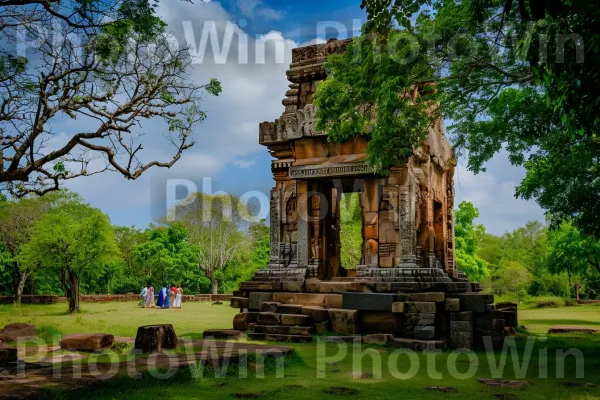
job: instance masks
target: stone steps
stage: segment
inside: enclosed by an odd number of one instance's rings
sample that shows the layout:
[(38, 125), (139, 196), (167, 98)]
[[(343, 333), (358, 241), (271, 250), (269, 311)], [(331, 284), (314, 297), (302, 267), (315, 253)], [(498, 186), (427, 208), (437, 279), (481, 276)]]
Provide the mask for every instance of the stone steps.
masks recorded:
[(312, 336), (315, 332), (315, 328), (312, 326), (296, 326), (274, 325), (255, 325), (253, 328), (253, 333), (271, 334), (280, 335), (291, 335), (308, 336)]

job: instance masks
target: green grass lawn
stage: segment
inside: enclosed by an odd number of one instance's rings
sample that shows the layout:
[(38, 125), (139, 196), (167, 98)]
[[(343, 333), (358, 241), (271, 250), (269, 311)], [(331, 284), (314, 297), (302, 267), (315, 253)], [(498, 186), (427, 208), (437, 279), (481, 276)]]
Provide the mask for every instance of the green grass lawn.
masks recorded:
[(90, 332), (101, 333), (108, 333), (118, 336), (135, 337), (138, 327), (143, 325), (160, 324), (173, 324), (177, 335), (200, 338), (203, 330), (231, 328), (236, 310), (230, 308), (227, 302), (222, 305), (214, 305), (210, 303), (184, 303), (182, 310), (171, 309), (141, 308), (134, 302), (113, 302), (109, 303), (82, 303), (82, 312), (75, 315), (67, 315), (67, 304), (37, 305), (0, 305), (0, 326), (16, 322), (23, 322), (33, 324), (44, 332), (56, 332), (61, 334)]
[[(491, 360), (484, 352), (470, 356), (447, 352), (440, 354), (414, 354), (409, 356), (394, 349), (374, 346), (361, 348), (362, 354), (350, 348), (333, 366), (318, 356), (319, 348), (328, 357), (334, 357), (340, 350), (336, 344), (320, 345), (315, 343), (294, 345), (298, 358), (284, 367), (284, 377), (277, 377), (274, 371), (267, 369), (264, 378), (256, 377), (251, 370), (248, 378), (240, 378), (236, 373), (224, 378), (185, 378), (162, 381), (149, 378), (108, 383), (82, 392), (51, 394), (51, 398), (117, 399), (139, 400), (162, 396), (172, 399), (188, 399), (192, 398), (213, 399), (233, 398), (296, 399), (384, 399), (415, 398), (440, 399), (444, 398), (513, 399), (570, 399), (583, 400), (600, 398), (600, 386), (591, 388), (570, 386), (570, 382), (579, 381), (600, 384), (600, 335), (563, 335), (549, 338), (544, 342), (536, 340), (524, 377), (532, 383), (524, 389), (491, 388), (479, 383), (476, 377), (491, 378), (493, 366), (499, 363), (501, 355), (497, 352)], [(105, 332), (120, 336), (134, 336), (139, 325), (159, 323), (173, 323), (178, 335), (197, 337), (206, 329), (231, 327), (231, 322), (236, 311), (225, 305), (221, 306), (203, 303), (186, 303), (183, 310), (158, 310), (137, 308), (135, 303), (83, 303), (83, 313), (73, 316), (65, 315), (66, 304), (30, 306), (0, 306), (0, 324), (15, 322), (30, 322), (49, 331), (55, 329), (62, 333), (83, 332)], [(520, 312), (520, 324), (527, 325), (533, 334), (546, 334), (549, 325), (563, 325), (600, 326), (600, 306), (587, 305), (552, 309), (527, 309)], [(583, 379), (577, 379), (574, 359), (567, 357), (565, 364), (565, 378), (557, 380), (557, 349), (578, 348), (585, 356)], [(516, 377), (513, 359), (509, 354), (501, 378), (511, 379)], [(522, 362), (527, 340), (525, 336), (517, 338), (518, 362)], [(342, 387), (354, 391), (351, 396), (325, 393), (332, 387)], [(452, 394), (427, 390), (428, 386), (449, 386), (458, 390)], [(350, 375), (354, 372), (374, 373), (373, 377), (366, 379), (355, 379)], [(410, 367), (417, 365), (414, 375), (408, 380), (398, 375), (409, 373)], [(475, 372), (465, 380), (459, 377), (473, 367)], [(540, 378), (540, 368), (547, 368), (548, 379)], [(372, 365), (382, 365), (380, 377)], [(542, 355), (547, 352), (547, 361)]]

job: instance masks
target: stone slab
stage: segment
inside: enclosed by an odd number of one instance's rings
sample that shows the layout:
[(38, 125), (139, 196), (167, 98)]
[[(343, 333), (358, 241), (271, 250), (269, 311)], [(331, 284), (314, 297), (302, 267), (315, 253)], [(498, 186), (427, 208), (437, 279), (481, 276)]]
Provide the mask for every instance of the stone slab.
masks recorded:
[(440, 340), (424, 340), (404, 338), (394, 338), (391, 342), (391, 346), (402, 348), (406, 348), (418, 351), (424, 351), (443, 350), (446, 346), (445, 342)]
[(392, 303), (392, 313), (405, 313), (405, 308), (406, 310), (405, 303), (403, 302), (396, 302)]
[(358, 310), (338, 309), (330, 309), (328, 310), (333, 332), (337, 334), (342, 335), (355, 334), (359, 332)]
[(273, 293), (265, 292), (251, 292), (249, 295), (249, 307), (248, 305), (249, 310), (258, 311), (260, 310), (260, 305), (265, 302), (273, 301)]
[(473, 313), (469, 311), (465, 312), (461, 312), (451, 313), (450, 316), (450, 320), (453, 321), (473, 321)]
[(268, 301), (260, 304), (259, 312), (277, 312), (278, 306), (282, 303), (276, 302)]
[(414, 307), (415, 312), (422, 313), (431, 313), (435, 314), (436, 312), (436, 303), (434, 302), (414, 302), (410, 303), (412, 307)]
[(342, 294), (346, 292), (358, 292), (362, 291), (363, 284), (359, 282), (327, 282), (316, 280), (310, 280), (306, 282), (306, 291), (313, 293), (327, 293)]
[(248, 328), (248, 314), (246, 313), (241, 313), (234, 316), (233, 323), (233, 329), (239, 331), (246, 331)]
[(445, 299), (445, 293), (441, 292), (427, 292), (423, 293), (414, 293), (410, 295), (410, 299), (413, 301), (418, 302), (443, 302)]
[(329, 321), (329, 314), (327, 309), (323, 307), (309, 306), (303, 306), (301, 312), (301, 313), (310, 317), (315, 322), (324, 322)]
[(292, 292), (303, 292), (304, 288), (304, 282), (302, 281), (289, 281), (287, 282), (282, 282), (282, 289), (283, 291)]
[(233, 308), (241, 309), (245, 309), (249, 308), (249, 299), (244, 297), (232, 297), (230, 300), (230, 307)]
[(312, 306), (336, 308), (332, 306), (338, 303), (341, 305), (342, 295), (334, 294), (303, 293), (296, 293), (281, 292), (273, 294), (273, 300), (281, 303), (302, 305), (303, 306)]
[(473, 325), (471, 321), (451, 321), (450, 324), (450, 328), (451, 332), (467, 332), (472, 333), (473, 331)]
[(13, 323), (5, 326), (0, 332), (0, 341), (8, 342), (10, 341), (25, 340), (36, 336), (36, 327), (33, 325), (25, 323)]
[(391, 334), (371, 334), (363, 336), (363, 343), (368, 344), (382, 345), (386, 345), (390, 343), (393, 337)]
[(94, 351), (98, 351), (111, 346), (114, 342), (114, 336), (109, 334), (101, 333), (92, 333), (88, 334), (74, 334), (66, 335), (61, 338), (60, 344), (61, 348), (66, 350), (87, 351), (93, 352)]
[(376, 334), (380, 333), (391, 334), (400, 334), (403, 330), (403, 315), (389, 312), (371, 311), (360, 311), (358, 315), (360, 320), (359, 326), (360, 328), (360, 333), (367, 334)]
[(458, 299), (446, 299), (445, 304), (445, 311), (450, 312), (456, 312), (460, 311), (460, 300)]
[(343, 304), (342, 308), (363, 311), (385, 311), (392, 312), (392, 305), (397, 299), (397, 294), (377, 293), (354, 293), (348, 292), (343, 294)]
[(435, 327), (433, 326), (416, 326), (414, 330), (414, 334), (416, 339), (427, 340), (431, 340), (435, 338)]
[(179, 343), (173, 326), (169, 324), (164, 324), (162, 325), (151, 325), (139, 327), (136, 336), (134, 347), (135, 349), (140, 350), (145, 354), (155, 352), (159, 352), (165, 349), (175, 349)]
[(303, 305), (289, 304), (279, 304), (277, 308), (277, 312), (283, 314), (300, 314), (302, 310)]
[(300, 314), (282, 314), (281, 317), (281, 321), (282, 325), (293, 326), (304, 326), (310, 324), (311, 319), (308, 316)]
[(458, 298), (460, 301), (460, 311), (469, 311), (473, 312), (482, 313), (490, 310), (489, 305), (494, 303), (494, 296), (490, 294), (472, 293), (466, 293), (462, 294), (457, 294), (451, 295), (455, 298)]
[(473, 345), (473, 334), (470, 332), (457, 332), (453, 331), (450, 335), (450, 344), (452, 348), (459, 349), (472, 349)]
[(268, 312), (259, 312), (257, 318), (257, 324), (262, 325), (280, 325), (281, 323), (281, 314), (274, 313)]
[(436, 314), (434, 313), (419, 313), (419, 320), (417, 324), (417, 325), (426, 326), (435, 326), (436, 318)]

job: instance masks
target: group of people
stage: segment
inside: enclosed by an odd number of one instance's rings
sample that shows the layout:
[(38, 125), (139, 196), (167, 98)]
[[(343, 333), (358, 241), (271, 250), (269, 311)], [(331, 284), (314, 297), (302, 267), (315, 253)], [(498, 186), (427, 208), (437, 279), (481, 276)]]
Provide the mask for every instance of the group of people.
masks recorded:
[(150, 287), (146, 286), (141, 289), (142, 307), (149, 308), (155, 307), (168, 309), (169, 308), (175, 308), (182, 309), (183, 288), (173, 286), (170, 288), (165, 284), (158, 294), (156, 305), (154, 304), (155, 290), (151, 285)]

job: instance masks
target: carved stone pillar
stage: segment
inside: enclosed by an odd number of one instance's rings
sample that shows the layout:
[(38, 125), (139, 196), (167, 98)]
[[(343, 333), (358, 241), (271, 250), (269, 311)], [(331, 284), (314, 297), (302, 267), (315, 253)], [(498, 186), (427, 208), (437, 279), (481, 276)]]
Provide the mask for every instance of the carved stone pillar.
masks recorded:
[(416, 233), (416, 192), (417, 188), (414, 181), (413, 177), (409, 175), (407, 185), (401, 185), (399, 189), (399, 226), (400, 268), (417, 268)]
[(298, 197), (297, 204), (298, 219), (297, 226), (297, 233), (298, 239), (297, 250), (298, 268), (307, 268), (309, 259), (309, 227), (308, 204), (308, 190), (306, 181), (298, 180), (297, 183), (297, 193)]
[(271, 265), (279, 265), (281, 261), (280, 244), (281, 220), (281, 192), (279, 188), (274, 188), (271, 190), (270, 213), (270, 247)]

